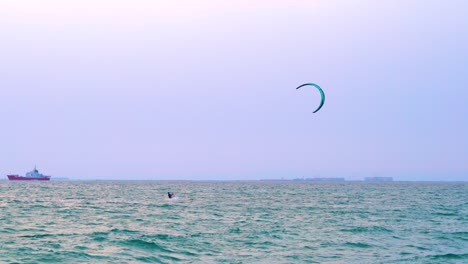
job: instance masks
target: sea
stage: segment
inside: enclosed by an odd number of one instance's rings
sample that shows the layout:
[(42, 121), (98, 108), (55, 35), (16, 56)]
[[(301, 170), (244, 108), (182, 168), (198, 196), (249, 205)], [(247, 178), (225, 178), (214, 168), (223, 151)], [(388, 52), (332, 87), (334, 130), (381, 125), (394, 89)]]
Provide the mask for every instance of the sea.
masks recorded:
[[(265, 182), (261, 181), (241, 182), (157, 181), (72, 181), (22, 182), (0, 181), (0, 263), (468, 263), (468, 183), (393, 182), (387, 183), (345, 182), (329, 183), (307, 182)], [(177, 198), (168, 200), (166, 192), (174, 192)]]

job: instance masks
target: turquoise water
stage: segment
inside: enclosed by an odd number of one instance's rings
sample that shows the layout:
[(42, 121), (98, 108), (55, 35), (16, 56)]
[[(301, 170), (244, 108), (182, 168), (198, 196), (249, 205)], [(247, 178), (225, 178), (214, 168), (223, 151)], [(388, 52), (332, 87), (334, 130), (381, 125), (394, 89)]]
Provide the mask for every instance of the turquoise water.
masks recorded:
[[(468, 263), (468, 183), (391, 183), (379, 184), (357, 183), (316, 183), (220, 182), (161, 182), (157, 181), (137, 182), (113, 181), (79, 182), (16, 182), (0, 181), (0, 263), (296, 263)], [(178, 201), (165, 198), (168, 190), (177, 193)]]

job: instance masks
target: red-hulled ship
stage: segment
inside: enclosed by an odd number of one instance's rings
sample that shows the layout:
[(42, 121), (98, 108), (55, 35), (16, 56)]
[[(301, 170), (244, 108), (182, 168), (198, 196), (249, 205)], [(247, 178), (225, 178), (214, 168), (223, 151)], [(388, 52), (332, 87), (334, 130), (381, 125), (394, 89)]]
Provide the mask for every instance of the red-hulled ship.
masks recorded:
[(46, 176), (42, 174), (40, 174), (36, 168), (35, 166), (34, 170), (27, 173), (26, 172), (26, 176), (12, 175), (7, 175), (8, 179), (11, 180), (16, 180), (14, 181), (23, 180), (29, 181), (33, 180), (44, 181), (49, 181), (51, 177), (52, 176)]

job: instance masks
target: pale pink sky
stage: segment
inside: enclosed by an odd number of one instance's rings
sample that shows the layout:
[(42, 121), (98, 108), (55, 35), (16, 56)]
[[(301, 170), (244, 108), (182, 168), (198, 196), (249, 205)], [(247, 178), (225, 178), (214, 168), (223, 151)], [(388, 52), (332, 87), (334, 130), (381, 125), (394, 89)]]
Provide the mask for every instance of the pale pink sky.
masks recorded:
[[(60, 177), (87, 179), (247, 179), (341, 176), (354, 180), (369, 176), (393, 176), (400, 179), (433, 179), (468, 180), (468, 78), (466, 74), (468, 53), (468, 1), (123, 1), (12, 1), (0, 1), (0, 174), (23, 173), (35, 165), (45, 173)], [(303, 82), (314, 82), (322, 86), (328, 97), (320, 113), (312, 114), (319, 101), (318, 93), (311, 89), (294, 90)]]

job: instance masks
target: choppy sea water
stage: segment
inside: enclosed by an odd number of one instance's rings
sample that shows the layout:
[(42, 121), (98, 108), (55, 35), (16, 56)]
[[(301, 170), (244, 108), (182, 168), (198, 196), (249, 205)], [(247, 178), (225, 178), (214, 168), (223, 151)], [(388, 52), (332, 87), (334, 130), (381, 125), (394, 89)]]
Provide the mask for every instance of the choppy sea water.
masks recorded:
[[(89, 182), (70, 181), (58, 182), (16, 182), (0, 181), (0, 263), (399, 263), (468, 263), (468, 183), (370, 183), (224, 182), (101, 181)], [(166, 197), (168, 191), (173, 191), (179, 199), (170, 201)]]

